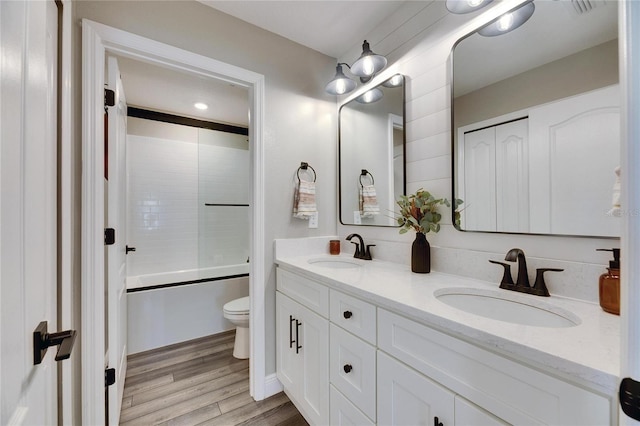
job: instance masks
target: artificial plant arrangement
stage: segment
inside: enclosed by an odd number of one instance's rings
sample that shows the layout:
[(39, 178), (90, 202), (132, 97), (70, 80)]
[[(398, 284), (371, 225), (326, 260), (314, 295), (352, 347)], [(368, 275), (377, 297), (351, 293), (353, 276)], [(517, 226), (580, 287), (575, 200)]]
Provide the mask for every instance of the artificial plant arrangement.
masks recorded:
[(438, 205), (444, 205), (450, 208), (450, 202), (445, 198), (436, 198), (430, 193), (421, 188), (414, 194), (407, 196), (402, 195), (397, 202), (400, 208), (400, 217), (396, 220), (401, 227), (400, 234), (407, 233), (410, 229), (414, 229), (417, 233), (416, 238), (412, 245), (411, 268), (413, 272), (420, 273), (430, 273), (430, 246), (425, 236), (426, 233), (433, 232), (437, 233), (440, 229), (440, 221), (442, 217), (438, 210)]

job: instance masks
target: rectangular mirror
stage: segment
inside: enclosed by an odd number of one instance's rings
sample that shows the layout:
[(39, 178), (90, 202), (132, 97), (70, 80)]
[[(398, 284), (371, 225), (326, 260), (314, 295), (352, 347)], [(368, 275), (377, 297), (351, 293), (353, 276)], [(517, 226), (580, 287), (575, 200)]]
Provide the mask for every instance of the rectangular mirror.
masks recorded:
[(405, 120), (404, 107), (405, 95), (404, 76), (398, 74), (340, 107), (339, 115), (339, 205), (340, 223), (347, 225), (398, 226), (395, 218), (399, 210), (396, 201), (400, 195), (405, 195)]
[(620, 161), (620, 102), (618, 82), (618, 48), (617, 1), (581, 2), (586, 8), (575, 8), (576, 2), (552, 1), (536, 1), (533, 16), (520, 27), (498, 36), (486, 37), (475, 32), (458, 41), (452, 51), (452, 142), (454, 199), (460, 199), (458, 230), (470, 231), (609, 237), (620, 237), (620, 218), (611, 213), (615, 170)]

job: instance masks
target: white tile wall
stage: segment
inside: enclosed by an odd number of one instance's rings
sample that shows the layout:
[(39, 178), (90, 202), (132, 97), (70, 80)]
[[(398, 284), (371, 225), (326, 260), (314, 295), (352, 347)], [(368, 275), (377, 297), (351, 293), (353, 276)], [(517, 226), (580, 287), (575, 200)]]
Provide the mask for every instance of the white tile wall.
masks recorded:
[[(129, 276), (199, 268), (245, 262), (249, 251), (249, 207), (205, 207), (203, 203), (248, 203), (248, 169), (249, 161), (246, 137), (208, 130), (191, 128), (170, 134), (173, 139), (156, 137), (128, 134), (127, 157), (128, 194), (127, 205), (127, 245), (136, 247), (136, 251), (128, 255), (127, 267)], [(219, 147), (211, 133), (227, 134), (232, 138), (240, 136), (243, 147), (239, 149), (231, 144)], [(143, 126), (133, 126), (133, 132), (155, 134), (147, 128), (158, 122), (150, 122)], [(169, 126), (186, 127), (157, 123), (164, 130)], [(199, 138), (207, 143), (197, 144)]]

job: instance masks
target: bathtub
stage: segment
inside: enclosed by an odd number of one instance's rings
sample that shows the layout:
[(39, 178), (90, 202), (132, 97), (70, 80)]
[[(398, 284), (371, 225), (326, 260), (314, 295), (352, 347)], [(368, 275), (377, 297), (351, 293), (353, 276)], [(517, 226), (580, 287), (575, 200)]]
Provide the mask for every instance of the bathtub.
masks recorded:
[(234, 329), (233, 325), (223, 317), (223, 305), (231, 300), (249, 295), (249, 262), (235, 265), (127, 277), (127, 309), (128, 313), (127, 328), (127, 345), (129, 354), (136, 353)]

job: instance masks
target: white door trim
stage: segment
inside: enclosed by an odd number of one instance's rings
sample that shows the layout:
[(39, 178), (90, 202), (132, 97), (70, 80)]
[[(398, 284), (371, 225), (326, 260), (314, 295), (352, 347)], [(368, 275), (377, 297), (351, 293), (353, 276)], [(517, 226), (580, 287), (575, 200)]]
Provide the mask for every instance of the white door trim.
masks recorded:
[(83, 151), (82, 186), (82, 261), (81, 288), (82, 318), (81, 339), (83, 375), (82, 380), (82, 424), (100, 424), (104, 422), (104, 294), (102, 284), (104, 280), (103, 237), (104, 212), (103, 163), (103, 94), (105, 53), (108, 52), (200, 75), (228, 81), (249, 88), (250, 122), (249, 127), (251, 174), (251, 268), (250, 275), (251, 315), (250, 392), (257, 401), (268, 395), (265, 389), (265, 315), (264, 302), (265, 290), (264, 185), (264, 146), (263, 141), (265, 80), (263, 75), (228, 64), (191, 52), (88, 20), (83, 20), (82, 41), (82, 115), (82, 147)]
[[(640, 223), (637, 218), (640, 207), (640, 120), (638, 119), (640, 110), (640, 81), (638, 77), (640, 70), (640, 45), (636, 43), (640, 36), (640, 3), (633, 1), (619, 2), (619, 41), (622, 108), (621, 121), (622, 128), (621, 169), (623, 222), (621, 236), (622, 261), (621, 270), (621, 365), (621, 378), (630, 377), (635, 380), (640, 380), (640, 366), (638, 362), (640, 351), (640, 314), (637, 309), (640, 304), (640, 233)], [(619, 425), (636, 425), (640, 423), (625, 415), (619, 407)]]

